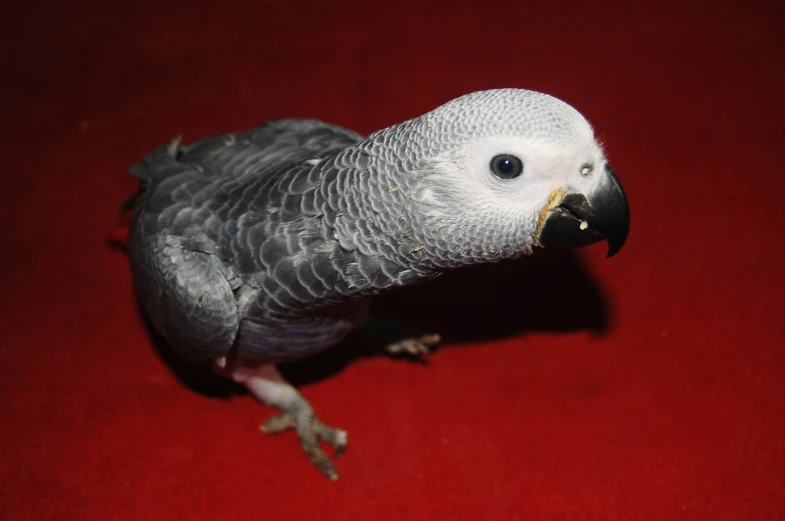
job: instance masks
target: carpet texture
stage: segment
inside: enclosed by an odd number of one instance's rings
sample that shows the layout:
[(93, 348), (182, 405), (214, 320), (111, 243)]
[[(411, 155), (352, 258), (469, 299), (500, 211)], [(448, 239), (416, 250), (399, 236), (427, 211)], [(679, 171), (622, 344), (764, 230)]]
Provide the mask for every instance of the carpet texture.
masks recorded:
[[(767, 521), (785, 519), (785, 175), (785, 9), (781, 2), (698, 3), (512, 2), (441, 3), (153, 2), (19, 3), (2, 16), (1, 254), (0, 433), (0, 518), (11, 520), (181, 520), (438, 519)], [(427, 365), (388, 359), (357, 343), (286, 369), (323, 419), (349, 430), (350, 450), (338, 463), (339, 482), (327, 482), (303, 456), (292, 433), (265, 438), (257, 426), (273, 412), (231, 386), (182, 366), (148, 333), (134, 303), (126, 257), (105, 240), (119, 221), (119, 204), (137, 188), (126, 169), (160, 144), (182, 134), (185, 140), (250, 127), (266, 119), (297, 116), (323, 119), (366, 133), (414, 116), (471, 90), (510, 86), (546, 91), (573, 104), (593, 122), (628, 193), (632, 211), (631, 237), (622, 253), (607, 261), (601, 245), (574, 252), (544, 250), (521, 262), (469, 271), (386, 298), (377, 307), (414, 327), (442, 331), (447, 341)]]

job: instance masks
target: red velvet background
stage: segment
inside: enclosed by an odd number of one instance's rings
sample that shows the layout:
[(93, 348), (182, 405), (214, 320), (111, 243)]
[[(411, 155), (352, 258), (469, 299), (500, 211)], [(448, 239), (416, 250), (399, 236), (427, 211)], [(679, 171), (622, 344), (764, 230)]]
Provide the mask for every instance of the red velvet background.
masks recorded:
[[(785, 245), (785, 176), (785, 7), (754, 1), (714, 4), (524, 2), (456, 4), (361, 2), (349, 4), (250, 1), (231, 4), (194, 0), (187, 2), (20, 4), (0, 16), (2, 26), (2, 272), (0, 519), (237, 520), (377, 519), (668, 520), (754, 521), (785, 519)], [(580, 108), (600, 133), (631, 200), (633, 222), (629, 245), (615, 258), (605, 261), (601, 245), (574, 254), (539, 252), (529, 261), (461, 274), (390, 299), (384, 305), (417, 323), (442, 328), (449, 339), (428, 366), (342, 350), (289, 370), (325, 421), (349, 429), (350, 450), (338, 464), (341, 480), (331, 484), (311, 467), (291, 434), (266, 439), (256, 428), (272, 411), (211, 381), (202, 382), (155, 350), (135, 309), (126, 258), (104, 240), (117, 221), (119, 203), (136, 188), (126, 169), (148, 151), (182, 132), (186, 140), (248, 127), (268, 118), (306, 115), (368, 132), (419, 114), (459, 94), (502, 85), (546, 90)]]

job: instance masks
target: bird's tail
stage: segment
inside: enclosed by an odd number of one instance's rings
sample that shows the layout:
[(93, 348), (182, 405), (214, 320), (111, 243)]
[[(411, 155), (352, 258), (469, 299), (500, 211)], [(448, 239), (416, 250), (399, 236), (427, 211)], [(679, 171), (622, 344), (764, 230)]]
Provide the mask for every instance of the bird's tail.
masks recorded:
[(130, 224), (133, 214), (133, 210), (122, 210), (120, 216), (119, 220), (115, 227), (107, 233), (107, 243), (113, 247), (122, 250), (126, 250)]

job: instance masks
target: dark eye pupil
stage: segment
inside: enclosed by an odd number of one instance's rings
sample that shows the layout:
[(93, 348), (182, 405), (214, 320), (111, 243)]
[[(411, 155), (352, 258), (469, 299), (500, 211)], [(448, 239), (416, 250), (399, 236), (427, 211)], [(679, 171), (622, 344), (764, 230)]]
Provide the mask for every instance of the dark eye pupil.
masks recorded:
[(507, 154), (502, 154), (494, 157), (491, 161), (491, 171), (498, 177), (504, 179), (511, 179), (520, 175), (523, 170), (523, 164), (521, 160), (515, 156)]

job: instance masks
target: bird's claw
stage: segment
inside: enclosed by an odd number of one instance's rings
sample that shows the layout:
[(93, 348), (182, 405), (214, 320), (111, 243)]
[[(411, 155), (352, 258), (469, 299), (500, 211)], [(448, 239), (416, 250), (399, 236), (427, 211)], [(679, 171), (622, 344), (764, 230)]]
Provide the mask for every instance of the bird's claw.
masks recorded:
[(409, 355), (416, 358), (420, 358), (424, 355), (428, 355), (432, 353), (435, 346), (441, 342), (441, 335), (433, 333), (418, 337), (405, 339), (389, 344), (385, 348), (386, 353), (395, 355), (402, 354)]
[(314, 465), (331, 480), (338, 480), (338, 475), (334, 466), (319, 444), (319, 440), (326, 442), (333, 446), (335, 450), (333, 459), (337, 459), (346, 452), (348, 441), (348, 435), (346, 431), (323, 424), (314, 414), (310, 408), (303, 408), (296, 411), (287, 412), (271, 417), (260, 426), (260, 430), (266, 434), (277, 434), (290, 429), (295, 429), (302, 448)]

